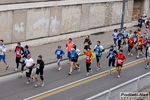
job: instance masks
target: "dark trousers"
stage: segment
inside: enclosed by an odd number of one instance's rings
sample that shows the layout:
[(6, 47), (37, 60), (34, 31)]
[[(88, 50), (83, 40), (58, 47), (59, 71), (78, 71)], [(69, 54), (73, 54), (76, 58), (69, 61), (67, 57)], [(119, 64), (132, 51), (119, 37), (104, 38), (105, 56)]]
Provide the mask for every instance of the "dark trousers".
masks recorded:
[(87, 63), (86, 61), (86, 69), (88, 73), (91, 69), (91, 66), (90, 68), (91, 64), (92, 63)]
[(121, 44), (122, 40), (118, 40), (118, 50), (120, 50), (121, 46)]
[(17, 58), (16, 56), (16, 63), (17, 67), (16, 65), (17, 69), (19, 67), (19, 63), (21, 63), (20, 59), (21, 61), (21, 58)]

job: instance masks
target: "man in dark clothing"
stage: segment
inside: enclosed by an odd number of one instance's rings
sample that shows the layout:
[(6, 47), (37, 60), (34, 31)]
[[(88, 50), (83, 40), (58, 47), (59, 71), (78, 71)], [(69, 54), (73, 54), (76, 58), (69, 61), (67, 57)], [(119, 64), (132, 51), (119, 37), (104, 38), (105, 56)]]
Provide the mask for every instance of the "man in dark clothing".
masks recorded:
[(37, 83), (36, 82), (35, 87), (37, 87), (41, 84), (38, 82), (38, 76), (40, 72), (40, 77), (42, 81), (42, 85), (41, 86), (43, 87), (45, 85), (43, 76), (44, 66), (44, 61), (42, 59), (42, 55), (39, 55), (38, 58), (36, 68), (35, 79)]
[(142, 20), (141, 16), (138, 20), (138, 27), (141, 28), (142, 28)]
[(90, 49), (90, 45), (92, 45), (90, 38), (89, 40), (89, 35), (87, 35), (84, 41), (84, 53), (89, 47)]

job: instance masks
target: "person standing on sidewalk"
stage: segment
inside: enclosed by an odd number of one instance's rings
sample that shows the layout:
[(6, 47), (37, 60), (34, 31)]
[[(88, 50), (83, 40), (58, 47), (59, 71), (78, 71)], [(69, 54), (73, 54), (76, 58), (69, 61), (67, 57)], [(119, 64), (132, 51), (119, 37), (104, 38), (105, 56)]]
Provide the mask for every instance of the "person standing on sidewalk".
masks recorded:
[(122, 31), (120, 29), (118, 36), (117, 34), (118, 42), (118, 50), (122, 49), (121, 48), (121, 45), (123, 37)]
[(23, 63), (19, 60), (21, 60), (21, 56), (24, 54), (24, 50), (22, 46), (21, 48), (21, 44), (22, 43), (18, 42), (14, 52), (15, 52), (16, 56), (16, 66), (15, 71), (17, 71), (19, 66), (19, 63)]
[(5, 47), (4, 42), (1, 38), (0, 43), (0, 62), (1, 60), (5, 63), (6, 67), (6, 70), (8, 70), (9, 65), (7, 64), (6, 59), (6, 45)]
[(66, 47), (68, 54), (69, 63), (70, 63), (71, 57), (72, 48), (73, 48), (75, 44), (74, 45), (74, 41), (73, 43), (71, 38), (70, 37), (67, 43), (66, 42)]
[(35, 64), (33, 59), (32, 59), (30, 54), (28, 54), (27, 57), (26, 61), (25, 59), (26, 72), (27, 81), (26, 84), (29, 84), (31, 82), (30, 79), (31, 78), (33, 78), (31, 76), (33, 67)]
[(114, 45), (116, 48), (117, 44), (117, 36), (118, 34), (117, 29), (114, 29), (114, 32), (112, 34), (114, 42)]
[(116, 57), (116, 69), (118, 73), (117, 79), (118, 78), (120, 78), (121, 71), (121, 67), (122, 68), (124, 63), (126, 59), (125, 55), (123, 54), (123, 50), (119, 50), (119, 52)]
[(90, 37), (91, 36), (87, 35), (84, 41), (84, 54), (89, 47), (90, 49), (90, 45), (92, 45), (92, 43), (90, 39)]
[(146, 26), (146, 32), (148, 35), (149, 29), (150, 21), (148, 19), (145, 24)]
[(108, 56), (106, 58), (110, 57), (109, 58), (108, 65), (109, 73), (111, 73), (111, 64), (113, 68), (114, 66), (115, 68), (115, 61), (117, 53), (117, 52), (118, 51), (114, 50), (114, 46), (112, 45), (111, 44)]
[(59, 72), (62, 68), (60, 64), (61, 61), (64, 54), (65, 54), (63, 50), (62, 51), (61, 46), (58, 46), (58, 48), (55, 52), (55, 55), (57, 55), (57, 60), (58, 70)]
[(44, 68), (44, 61), (42, 59), (42, 55), (39, 55), (37, 60), (36, 69), (35, 78), (36, 82), (35, 87), (38, 87), (40, 84), (38, 80), (38, 76), (40, 73), (40, 78), (42, 82), (42, 86), (41, 84), (42, 87), (45, 85), (43, 76)]
[(86, 76), (90, 76), (88, 75), (92, 74), (91, 64), (92, 62), (92, 58), (93, 60), (95, 58), (95, 54), (91, 51), (91, 48), (87, 48), (87, 51), (85, 53), (86, 67), (87, 72)]
[(73, 74), (72, 73), (72, 66), (74, 65), (75, 68), (79, 70), (77, 71), (80, 71), (80, 68), (77, 64), (78, 59), (78, 55), (75, 49), (75, 47), (73, 47), (71, 53), (71, 59), (70, 66), (70, 70), (68, 74), (69, 75)]
[(22, 78), (24, 69), (25, 63), (26, 58), (27, 60), (27, 55), (30, 54), (31, 54), (29, 50), (29, 46), (27, 44), (24, 48), (25, 51), (24, 52), (22, 61), (21, 74), (20, 73), (18, 77), (21, 78)]
[(98, 41), (97, 40), (97, 44), (94, 48), (94, 51), (96, 55), (97, 64), (97, 68), (96, 71), (99, 71), (101, 68), (100, 60), (102, 56), (102, 52), (106, 51), (105, 50), (103, 47), (103, 45), (102, 47), (100, 43), (102, 42)]

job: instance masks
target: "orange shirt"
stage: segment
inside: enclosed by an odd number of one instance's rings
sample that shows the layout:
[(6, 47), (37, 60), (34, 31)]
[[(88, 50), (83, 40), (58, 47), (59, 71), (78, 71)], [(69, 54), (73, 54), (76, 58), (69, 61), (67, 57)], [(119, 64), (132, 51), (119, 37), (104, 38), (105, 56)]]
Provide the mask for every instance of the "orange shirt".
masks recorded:
[(71, 52), (74, 45), (74, 43), (72, 42), (67, 42), (68, 52)]

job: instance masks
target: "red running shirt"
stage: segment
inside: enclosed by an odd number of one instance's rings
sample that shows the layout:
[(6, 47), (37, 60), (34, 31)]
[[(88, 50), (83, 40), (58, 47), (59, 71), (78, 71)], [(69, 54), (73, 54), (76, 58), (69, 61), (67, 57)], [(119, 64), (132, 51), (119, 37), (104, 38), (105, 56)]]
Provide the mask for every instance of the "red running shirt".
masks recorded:
[(133, 37), (129, 39), (129, 46), (134, 46), (134, 38)]
[(123, 54), (117, 54), (116, 58), (117, 56), (117, 64), (119, 64), (123, 65), (125, 63), (123, 61), (127, 60), (126, 59), (125, 55)]
[(92, 52), (86, 52), (86, 61), (87, 63), (91, 63), (92, 61)]

